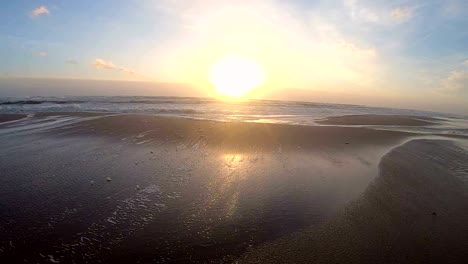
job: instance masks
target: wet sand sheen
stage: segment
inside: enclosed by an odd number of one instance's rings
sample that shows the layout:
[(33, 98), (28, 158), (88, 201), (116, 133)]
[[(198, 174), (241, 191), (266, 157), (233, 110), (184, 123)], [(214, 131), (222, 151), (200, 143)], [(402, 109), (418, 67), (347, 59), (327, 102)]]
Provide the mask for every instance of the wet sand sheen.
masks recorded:
[[(379, 131), (361, 128), (317, 127), (245, 123), (228, 123), (135, 115), (100, 116), (100, 114), (80, 114), (74, 119), (64, 119), (59, 116), (75, 114), (38, 114), (30, 122), (42, 122), (39, 129), (27, 129), (28, 122), (9, 125), (0, 140), (0, 168), (4, 173), (0, 181), (0, 232), (4, 238), (0, 242), (0, 253), (13, 260), (46, 261), (51, 255), (55, 260), (84, 262), (110, 261), (114, 263), (143, 262), (171, 262), (188, 263), (232, 261), (248, 249), (312, 226), (321, 226), (333, 219), (337, 213), (359, 197), (378, 174), (379, 159), (391, 148), (409, 139), (412, 134), (390, 131)], [(56, 241), (46, 244), (39, 241)]]
[(249, 252), (241, 259), (240, 263), (464, 263), (468, 258), (468, 228), (466, 224), (468, 220), (468, 152), (448, 141), (415, 140), (393, 150), (383, 158), (380, 164), (380, 175), (367, 189), (362, 196), (346, 208), (332, 221), (318, 228), (310, 228), (299, 233), (268, 243)]
[(400, 126), (422, 126), (433, 125), (441, 119), (436, 118), (416, 116), (387, 115), (348, 115), (346, 116), (339, 116), (329, 117), (324, 120), (316, 122), (319, 124), (334, 125), (377, 125)]
[(22, 114), (0, 114), (0, 123), (2, 123), (17, 120), (21, 119), (26, 117), (26, 115)]

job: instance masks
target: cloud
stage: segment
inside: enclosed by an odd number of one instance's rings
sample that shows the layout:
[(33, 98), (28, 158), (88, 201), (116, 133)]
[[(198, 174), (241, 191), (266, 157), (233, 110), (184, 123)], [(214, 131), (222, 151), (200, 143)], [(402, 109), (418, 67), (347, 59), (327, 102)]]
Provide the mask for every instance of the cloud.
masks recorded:
[(33, 17), (37, 17), (44, 14), (50, 14), (49, 10), (45, 6), (41, 6), (37, 8), (32, 11), (31, 14)]
[(381, 21), (381, 18), (375, 10), (367, 6), (356, 0), (345, 0), (344, 3), (345, 5), (349, 10), (352, 20), (367, 22), (376, 23)]
[(466, 11), (468, 7), (468, 2), (465, 0), (446, 0), (441, 3), (443, 3), (442, 8), (443, 15), (450, 18), (461, 16), (466, 16)]
[(38, 53), (38, 56), (42, 57), (46, 57), (47, 55), (47, 53), (43, 51), (42, 51)]
[(123, 67), (118, 67), (118, 70), (125, 72), (129, 74), (135, 75), (133, 74), (139, 74), (134, 70), (133, 70)]
[(450, 74), (446, 79), (442, 81), (442, 88), (439, 90), (446, 93), (455, 94), (468, 94), (468, 72), (466, 69), (465, 71), (461, 70), (459, 71), (455, 71), (451, 73)]
[(104, 59), (96, 58), (93, 64), (97, 69), (115, 69), (116, 67), (112, 62), (103, 60)]
[(464, 66), (468, 66), (468, 59), (464, 61), (463, 64)]
[(412, 9), (408, 7), (399, 7), (401, 8), (396, 8), (391, 10), (390, 15), (393, 21), (398, 22), (404, 22), (410, 19), (413, 15)]
[[(166, 0), (159, 3), (160, 9), (173, 18), (174, 24), (179, 26), (179, 34), (165, 40), (159, 49), (149, 56), (154, 74), (172, 80), (192, 83), (201, 87), (206, 85), (207, 70), (221, 58), (229, 55), (242, 56), (258, 61), (266, 71), (268, 86), (272, 89), (278, 89), (282, 87), (293, 87), (309, 89), (320, 87), (347, 89), (369, 87), (378, 78), (383, 67), (378, 62), (379, 52), (374, 48), (378, 46), (361, 39), (355, 34), (347, 34), (343, 29), (342, 16), (337, 17), (326, 12), (316, 12), (299, 9), (293, 4), (283, 1), (268, 0), (246, 1), (199, 0), (187, 1)], [(368, 20), (378, 19), (378, 16), (369, 14)]]
[(136, 71), (131, 69), (125, 68), (127, 67), (118, 66), (111, 62), (100, 58), (96, 58), (93, 64), (97, 69), (102, 69), (115, 70), (127, 73), (132, 75), (136, 75), (143, 76), (143, 75)]
[(340, 50), (349, 54), (361, 55), (364, 57), (372, 58), (376, 57), (377, 53), (375, 49), (372, 48), (368, 49), (362, 49), (356, 46), (356, 44), (349, 42), (343, 41), (343, 40), (339, 42), (338, 42), (337, 46), (338, 46)]
[(74, 65), (79, 63), (74, 59), (70, 58), (71, 59), (68, 59), (64, 62), (67, 64), (74, 64)]
[(347, 10), (352, 21), (377, 26), (391, 26), (397, 23), (408, 21), (413, 15), (413, 10), (419, 8), (416, 6), (410, 7), (406, 6), (394, 8), (388, 3), (382, 3), (378, 1), (349, 0), (348, 0), (344, 0), (344, 6)]

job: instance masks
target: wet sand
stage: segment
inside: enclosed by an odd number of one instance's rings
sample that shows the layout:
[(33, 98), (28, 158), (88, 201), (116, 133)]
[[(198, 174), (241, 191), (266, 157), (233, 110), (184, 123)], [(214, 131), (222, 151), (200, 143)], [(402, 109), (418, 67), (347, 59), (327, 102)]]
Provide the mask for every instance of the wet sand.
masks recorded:
[(393, 150), (383, 158), (380, 164), (380, 176), (369, 186), (361, 197), (349, 205), (330, 222), (317, 228), (310, 228), (284, 238), (266, 244), (247, 253), (239, 263), (464, 263), (468, 258), (468, 179), (468, 152), (448, 141), (415, 140)]
[(205, 146), (227, 149), (235, 149), (243, 151), (250, 151), (267, 150), (272, 151), (280, 149), (306, 149), (311, 150), (323, 148), (330, 149), (334, 148), (343, 151), (347, 149), (362, 148), (375, 145), (393, 144), (405, 136), (410, 136), (410, 133), (390, 131), (379, 131), (363, 128), (350, 128), (299, 126), (292, 125), (236, 122), (222, 122), (173, 118), (133, 114), (117, 115), (91, 120), (78, 126), (68, 126), (61, 128), (60, 132), (69, 135), (97, 135), (118, 138), (139, 134), (141, 139), (160, 141), (176, 144), (192, 144), (199, 143)]
[(0, 123), (2, 123), (16, 120), (21, 119), (26, 117), (26, 115), (20, 114), (0, 114)]
[(426, 117), (409, 116), (393, 115), (349, 115), (345, 116), (339, 116), (329, 117), (321, 121), (317, 121), (318, 124), (335, 125), (377, 125), (400, 126), (425, 126), (432, 125), (440, 120), (436, 118)]
[[(373, 231), (383, 235), (390, 230), (408, 233), (408, 228), (402, 224), (379, 229), (381, 222), (412, 220), (415, 214), (420, 216), (437, 211), (437, 219), (461, 206), (454, 197), (460, 192), (453, 190), (444, 210), (430, 200), (430, 195), (416, 196), (428, 204), (417, 208), (409, 198), (420, 191), (418, 186), (407, 190), (409, 199), (394, 200), (391, 195), (404, 195), (394, 186), (378, 187), (387, 193), (376, 191), (369, 193), (373, 186), (380, 186), (385, 171), (402, 171), (392, 181), (397, 186), (406, 185), (406, 174), (412, 177), (434, 171), (431, 164), (439, 166), (445, 178), (453, 177), (449, 172), (464, 170), (462, 157), (467, 155), (458, 148), (458, 168), (447, 167), (439, 161), (441, 157), (451, 161), (454, 154), (446, 149), (447, 142), (428, 141), (437, 152), (434, 160), (418, 159), (419, 152), (432, 154), (422, 147), (409, 145), (417, 135), (393, 131), (381, 131), (358, 127), (319, 127), (208, 121), (137, 115), (45, 113), (26, 120), (4, 125), (0, 127), (0, 246), (0, 255), (11, 262), (31, 262), (92, 263), (101, 262), (124, 263), (215, 263), (236, 261), (266, 263), (270, 262), (287, 263), (288, 258), (295, 254), (297, 260), (331, 260), (313, 252), (333, 252), (350, 250), (361, 256), (399, 240), (381, 241), (373, 236)], [(304, 241), (334, 242), (330, 235), (333, 230), (350, 234), (348, 240), (359, 238), (355, 246), (340, 244), (328, 249)], [(372, 203), (371, 195), (392, 212), (406, 205), (417, 213), (391, 215)], [(380, 160), (389, 150), (401, 144), (411, 148), (411, 155), (394, 151)], [(357, 205), (369, 207), (366, 214), (349, 214)], [(462, 212), (444, 219), (458, 223), (465, 219)], [(364, 221), (375, 229), (360, 229), (357, 223)], [(443, 198), (452, 185), (438, 187)], [(452, 225), (450, 232), (464, 232), (461, 225)], [(411, 173), (404, 172), (408, 163), (415, 164)], [(388, 169), (384, 165), (389, 158), (394, 162)], [(304, 249), (296, 254), (289, 246)], [(438, 182), (428, 181), (424, 190)], [(369, 251), (362, 251), (362, 244), (368, 245)], [(459, 246), (466, 245), (464, 240), (458, 239)], [(448, 222), (440, 221), (443, 231)], [(366, 244), (366, 237), (377, 243)], [(326, 240), (315, 233), (325, 234)], [(332, 229), (336, 226), (349, 229)], [(414, 251), (421, 252), (419, 245)], [(389, 255), (398, 254), (390, 250)]]

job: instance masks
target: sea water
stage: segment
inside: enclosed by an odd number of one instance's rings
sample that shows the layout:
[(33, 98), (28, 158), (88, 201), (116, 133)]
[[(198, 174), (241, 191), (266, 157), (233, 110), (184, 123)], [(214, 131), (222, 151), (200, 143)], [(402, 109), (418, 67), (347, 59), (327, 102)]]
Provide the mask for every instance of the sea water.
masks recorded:
[(138, 113), (163, 115), (224, 121), (232, 120), (310, 125), (319, 119), (330, 116), (354, 115), (359, 114), (378, 114), (407, 115), (433, 117), (461, 117), (451, 114), (402, 109), (372, 107), (357, 105), (336, 104), (292, 101), (264, 100), (230, 101), (224, 101), (211, 98), (177, 97), (147, 97), (138, 96), (134, 97), (38, 97), (16, 98), (0, 98), (0, 113), (41, 112), (82, 112), (86, 111), (97, 112)]

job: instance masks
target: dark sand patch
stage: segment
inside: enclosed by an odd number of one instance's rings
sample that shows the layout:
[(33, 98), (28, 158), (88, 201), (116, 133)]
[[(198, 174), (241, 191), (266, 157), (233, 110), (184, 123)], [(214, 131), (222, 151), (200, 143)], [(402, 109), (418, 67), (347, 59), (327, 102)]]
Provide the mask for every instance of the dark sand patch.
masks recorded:
[(361, 198), (348, 207), (334, 220), (322, 227), (308, 229), (303, 232), (264, 245), (246, 254), (240, 263), (466, 263), (468, 256), (468, 187), (464, 181), (468, 175), (468, 156), (466, 151), (447, 141), (416, 140), (408, 143), (393, 150), (382, 159), (380, 166), (380, 176), (370, 185)]
[(434, 125), (434, 123), (441, 120), (436, 118), (424, 117), (409, 116), (393, 115), (348, 115), (346, 116), (341, 116), (329, 117), (322, 121), (317, 121), (318, 124), (335, 125), (379, 125), (402, 126), (421, 126)]
[(26, 115), (24, 114), (0, 114), (0, 123), (12, 121), (21, 119), (26, 117)]

